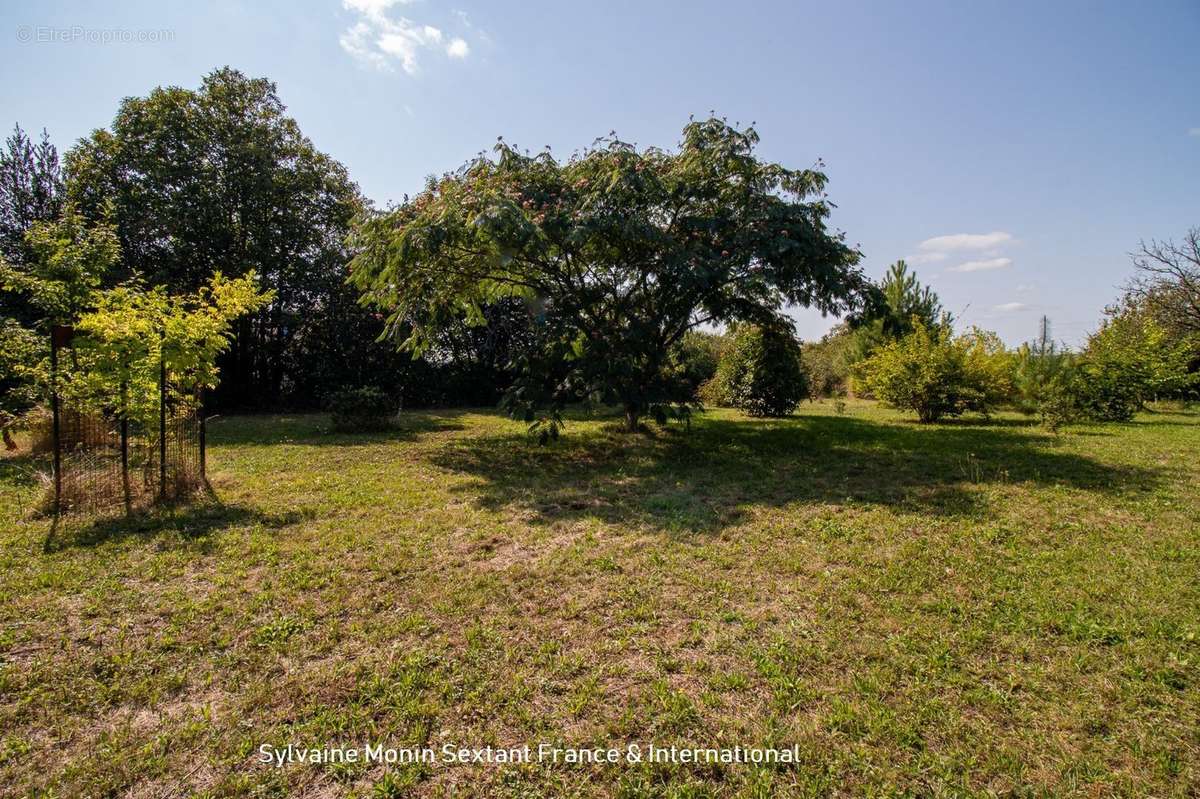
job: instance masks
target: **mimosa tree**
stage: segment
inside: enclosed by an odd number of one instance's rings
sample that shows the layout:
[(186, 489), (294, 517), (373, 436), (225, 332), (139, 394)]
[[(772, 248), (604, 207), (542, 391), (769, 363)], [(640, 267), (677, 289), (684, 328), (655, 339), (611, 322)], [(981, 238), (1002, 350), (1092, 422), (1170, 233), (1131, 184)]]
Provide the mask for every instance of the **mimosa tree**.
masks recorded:
[(859, 252), (827, 228), (826, 176), (817, 169), (794, 170), (756, 156), (757, 132), (712, 119), (689, 123), (678, 150), (638, 149), (611, 136), (563, 162), (545, 152), (531, 156), (501, 141), (492, 157), (481, 156), (457, 171), (431, 180), (424, 191), (390, 211), (365, 217), (352, 235), (351, 281), (361, 290), (364, 303), (388, 313), (388, 333), (416, 354), (430, 346), (440, 330), (462, 318), (479, 321), (483, 305), (505, 297), (523, 297), (533, 322), (534, 341), (517, 357), (521, 375), (504, 399), (508, 409), (533, 423), (544, 439), (558, 434), (560, 407), (580, 398), (621, 405), (630, 431), (648, 414), (661, 420), (688, 411), (693, 389), (669, 356), (686, 332), (705, 324), (747, 321), (770, 327), (780, 325), (787, 305), (812, 306), (826, 313), (853, 313), (874, 302), (876, 291), (858, 268)]

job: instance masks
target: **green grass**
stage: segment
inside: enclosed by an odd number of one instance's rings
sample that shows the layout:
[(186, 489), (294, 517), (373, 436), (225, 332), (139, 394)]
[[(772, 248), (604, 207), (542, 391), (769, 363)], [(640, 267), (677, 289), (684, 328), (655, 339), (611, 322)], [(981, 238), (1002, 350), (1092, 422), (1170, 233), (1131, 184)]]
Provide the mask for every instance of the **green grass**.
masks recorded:
[[(330, 434), (322, 416), (228, 417), (211, 426), (210, 471), (217, 500), (129, 521), (51, 523), (28, 512), (42, 489), (27, 456), (0, 459), (0, 793), (69, 796), (786, 796), (849, 795), (1190, 796), (1200, 778), (1200, 414), (1165, 412), (1054, 436), (1011, 414), (925, 427), (867, 403), (851, 403), (843, 416), (829, 404), (805, 405), (793, 419), (759, 422), (723, 410), (701, 416), (691, 429), (628, 437), (605, 419), (573, 421), (562, 441), (542, 449), (524, 438), (523, 427), (489, 412), (413, 412), (396, 431), (359, 436)], [(801, 747), (799, 767), (701, 766), (261, 766), (256, 747), (363, 743), (621, 746), (630, 743)]]

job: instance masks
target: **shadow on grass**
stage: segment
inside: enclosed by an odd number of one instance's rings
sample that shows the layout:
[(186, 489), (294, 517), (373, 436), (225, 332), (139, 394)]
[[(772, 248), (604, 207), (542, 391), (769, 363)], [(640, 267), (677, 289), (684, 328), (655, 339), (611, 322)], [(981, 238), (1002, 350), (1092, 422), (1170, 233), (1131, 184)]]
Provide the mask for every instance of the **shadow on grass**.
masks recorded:
[(1162, 403), (1149, 402), (1142, 408), (1142, 412), (1152, 415), (1162, 415), (1190, 417), (1194, 420), (1200, 417), (1200, 403), (1190, 402), (1183, 404), (1173, 403), (1167, 401)]
[[(940, 427), (961, 428), (1025, 428), (1029, 429), (1041, 427), (1038, 419), (1031, 417), (1000, 417), (967, 416), (943, 419), (940, 423)], [(904, 424), (918, 425), (924, 427), (924, 425), (915, 418), (903, 417), (900, 422)]]
[(127, 516), (111, 516), (87, 519), (67, 515), (55, 520), (43, 546), (43, 551), (50, 553), (78, 547), (91, 547), (132, 538), (174, 540), (182, 544), (200, 543), (214, 533), (232, 527), (258, 525), (273, 529), (279, 529), (301, 522), (306, 518), (303, 513), (292, 511), (276, 514), (266, 513), (254, 508), (235, 504), (225, 504), (211, 494), (192, 503), (159, 506)]
[(687, 533), (714, 532), (745, 519), (755, 507), (779, 507), (793, 503), (889, 505), (903, 511), (955, 516), (978, 516), (988, 509), (980, 484), (1030, 482), (1111, 494), (1149, 490), (1162, 479), (1155, 470), (1105, 464), (1062, 449), (1053, 438), (1014, 431), (1015, 425), (952, 424), (932, 427), (879, 423), (852, 417), (804, 416), (781, 420), (697, 419), (691, 433), (680, 431), (635, 437), (604, 428), (597, 432), (573, 430), (550, 447), (539, 447), (519, 435), (457, 441), (429, 455), (435, 465), (476, 477), (461, 491), (485, 509), (518, 508), (532, 512), (534, 523), (586, 518), (621, 524), (640, 523), (662, 530)]
[[(1117, 423), (1123, 425), (1156, 427), (1160, 426), (1181, 427), (1189, 427), (1200, 429), (1200, 425), (1196, 422), (1193, 414), (1155, 412), (1144, 417), (1139, 417), (1129, 421)], [(1165, 416), (1178, 418), (1160, 418)]]
[(383, 430), (358, 433), (333, 432), (328, 414), (300, 414), (290, 415), (217, 417), (208, 424), (211, 440), (231, 446), (291, 444), (321, 446), (351, 446), (359, 444), (374, 444), (413, 440), (425, 434), (461, 430), (463, 425), (459, 418), (471, 410), (465, 409), (448, 409), (432, 411), (401, 412), (391, 426)]

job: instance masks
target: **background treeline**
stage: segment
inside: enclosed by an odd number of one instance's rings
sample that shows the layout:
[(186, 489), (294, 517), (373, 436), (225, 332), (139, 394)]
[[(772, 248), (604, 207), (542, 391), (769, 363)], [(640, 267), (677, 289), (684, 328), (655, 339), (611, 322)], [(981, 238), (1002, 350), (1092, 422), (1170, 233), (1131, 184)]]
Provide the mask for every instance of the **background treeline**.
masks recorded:
[[(377, 385), (409, 406), (457, 403), (494, 404), (504, 389), (508, 345), (515, 335), (509, 307), (494, 308), (484, 329), (463, 327), (427, 356), (417, 360), (378, 340), (384, 328), (381, 318), (358, 305), (358, 292), (346, 285), (346, 239), (355, 218), (371, 208), (342, 164), (315, 149), (286, 112), (270, 80), (249, 78), (230, 68), (208, 74), (197, 91), (169, 86), (122, 102), (111, 125), (81, 140), (61, 158), (45, 131), (36, 142), (18, 126), (0, 155), (0, 255), (18, 271), (38, 257), (29, 240), (40, 224), (59, 219), (69, 207), (94, 226), (111, 228), (120, 247), (116, 266), (101, 277), (105, 288), (135, 280), (174, 293), (196, 292), (217, 270), (232, 278), (254, 272), (273, 299), (265, 308), (238, 321), (231, 348), (221, 357), (222, 384), (208, 399), (216, 411), (320, 407), (331, 393), (347, 385)], [(0, 292), (0, 313), (7, 359), (44, 346), (50, 323), (20, 290)]]
[[(232, 279), (254, 273), (269, 303), (237, 320), (231, 345), (220, 357), (221, 385), (208, 399), (211, 410), (316, 409), (347, 387), (372, 387), (393, 406), (494, 405), (515, 379), (514, 364), (530, 341), (535, 308), (520, 298), (501, 299), (483, 308), (482, 318), (438, 325), (438, 338), (416, 358), (397, 350), (412, 324), (392, 324), (360, 304), (358, 290), (347, 284), (350, 234), (359, 220), (379, 217), (341, 164), (315, 149), (283, 107), (273, 83), (225, 68), (207, 75), (197, 90), (169, 87), (123, 101), (110, 125), (77, 142), (62, 158), (44, 131), (36, 141), (18, 127), (0, 154), (0, 250), (5, 278), (0, 293), (0, 414), (11, 420), (41, 397), (33, 364), (44, 358), (50, 325), (73, 320), (51, 317), (21, 284), (35, 270), (66, 292), (79, 278), (62, 254), (86, 261), (90, 236), (116, 243), (111, 268), (92, 272), (98, 289), (125, 285), (162, 286), (168, 294), (186, 295), (208, 286), (217, 271)], [(1192, 230), (1181, 244), (1150, 242), (1134, 257), (1135, 277), (1080, 352), (1068, 352), (1054, 342), (1047, 322), (1030, 343), (1012, 351), (985, 330), (955, 331), (954, 321), (902, 261), (894, 265), (880, 285), (883, 301), (870, 317), (836, 327), (819, 341), (801, 345), (790, 329), (741, 325), (719, 332), (690, 332), (673, 348), (670, 369), (706, 404), (733, 405), (757, 415), (787, 414), (804, 398), (853, 395), (875, 397), (915, 412), (924, 420), (1008, 404), (1042, 416), (1051, 427), (1078, 417), (1120, 419), (1153, 398), (1195, 398), (1200, 370), (1200, 231)]]
[(1200, 396), (1200, 230), (1191, 230), (1182, 243), (1144, 243), (1134, 258), (1135, 276), (1079, 351), (1071, 351), (1053, 340), (1050, 320), (1044, 317), (1032, 340), (1014, 349), (1006, 348), (994, 333), (974, 328), (956, 333), (953, 318), (942, 309), (935, 294), (916, 280), (902, 260), (893, 265), (881, 286), (888, 303), (884, 313), (855, 329), (842, 325), (802, 350), (814, 395), (873, 397), (916, 413), (925, 422), (968, 411), (987, 412), (1007, 405), (1038, 416), (1052, 429), (1080, 419), (1115, 421), (1128, 419), (1149, 401), (1172, 399), (1190, 401)]

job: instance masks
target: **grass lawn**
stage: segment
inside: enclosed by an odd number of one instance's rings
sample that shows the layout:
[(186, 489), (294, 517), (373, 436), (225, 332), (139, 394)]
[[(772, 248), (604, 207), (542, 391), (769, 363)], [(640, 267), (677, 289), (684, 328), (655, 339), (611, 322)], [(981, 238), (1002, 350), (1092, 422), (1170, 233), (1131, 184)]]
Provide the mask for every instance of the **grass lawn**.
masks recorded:
[[(843, 415), (824, 402), (783, 421), (749, 420), (727, 410), (706, 413), (687, 431), (625, 436), (608, 420), (576, 421), (559, 443), (540, 449), (517, 424), (488, 411), (411, 412), (393, 433), (332, 435), (323, 416), (234, 417), (211, 425), (210, 474), (218, 500), (128, 521), (52, 526), (29, 512), (41, 490), (34, 472), (45, 464), (20, 456), (0, 459), (0, 794), (75, 796), (753, 796), (886, 795), (1191, 796), (1200, 784), (1200, 413), (1164, 412), (1053, 436), (1012, 414), (922, 427), (891, 411), (852, 401)], [(799, 746), (800, 765), (642, 764), (591, 765), (259, 764), (259, 746), (359, 746), (370, 741), (393, 747), (568, 745)]]

